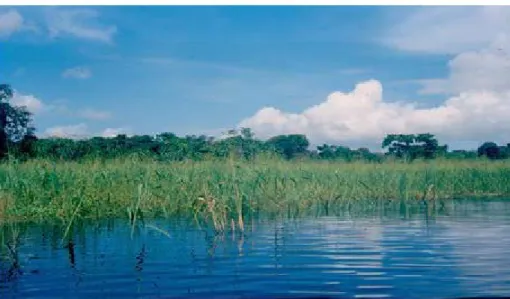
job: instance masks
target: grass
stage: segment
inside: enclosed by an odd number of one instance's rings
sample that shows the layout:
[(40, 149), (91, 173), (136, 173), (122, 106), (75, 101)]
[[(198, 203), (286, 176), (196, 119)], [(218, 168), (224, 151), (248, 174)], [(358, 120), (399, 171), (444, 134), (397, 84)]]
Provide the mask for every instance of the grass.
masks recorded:
[(243, 162), (231, 160), (194, 162), (165, 162), (124, 160), (73, 162), (61, 162), (38, 160), (21, 163), (7, 163), (0, 166), (0, 222), (31, 221), (60, 221), (69, 227), (75, 219), (100, 219), (120, 217), (129, 217), (132, 225), (148, 217), (161, 217), (184, 216), (212, 223), (217, 229), (234, 228), (243, 229), (245, 219), (261, 214), (292, 216), (312, 211), (331, 211), (362, 201), (367, 205), (376, 205), (399, 200), (410, 201), (467, 197), (510, 196), (510, 161), (448, 161), (414, 162), (410, 164), (390, 162), (380, 164), (309, 161), (286, 161), (265, 158), (250, 162)]

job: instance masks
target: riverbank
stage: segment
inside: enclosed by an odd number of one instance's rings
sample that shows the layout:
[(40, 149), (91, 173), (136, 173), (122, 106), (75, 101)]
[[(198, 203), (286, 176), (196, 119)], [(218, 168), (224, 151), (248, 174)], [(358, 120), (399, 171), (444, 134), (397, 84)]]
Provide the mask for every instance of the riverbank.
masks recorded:
[(386, 162), (381, 164), (304, 161), (286, 161), (275, 159), (262, 159), (253, 162), (231, 161), (176, 162), (168, 163), (152, 161), (116, 160), (107, 161), (63, 162), (36, 160), (18, 164), (12, 163), (0, 165), (0, 219), (7, 221), (17, 220), (28, 221), (62, 221), (66, 223), (78, 218), (99, 219), (114, 217), (129, 217), (134, 220), (144, 217), (166, 217), (184, 215), (201, 220), (209, 220), (221, 228), (233, 224), (242, 228), (244, 218), (258, 213), (293, 214), (320, 209), (326, 210), (364, 200), (374, 203), (391, 200), (432, 200), (464, 197), (510, 196), (510, 161), (454, 161), (436, 160), (428, 162), (417, 161), (412, 163)]

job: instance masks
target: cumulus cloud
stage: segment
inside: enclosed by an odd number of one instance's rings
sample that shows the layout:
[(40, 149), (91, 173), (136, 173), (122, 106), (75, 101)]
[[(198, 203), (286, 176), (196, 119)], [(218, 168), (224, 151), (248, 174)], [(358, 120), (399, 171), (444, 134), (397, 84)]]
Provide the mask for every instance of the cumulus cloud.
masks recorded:
[(21, 29), (23, 25), (23, 18), (16, 10), (12, 9), (5, 12), (0, 12), (0, 38), (8, 38), (13, 34)]
[(251, 117), (242, 121), (238, 126), (251, 128), (259, 137), (264, 138), (280, 134), (302, 133), (307, 135), (313, 143), (329, 142), (351, 144), (360, 142), (368, 146), (379, 144), (385, 135), (391, 133), (414, 133), (429, 132), (443, 138), (462, 140), (476, 140), (482, 137), (497, 140), (510, 140), (510, 91), (501, 92), (477, 91), (462, 93), (457, 96), (449, 98), (440, 106), (429, 108), (418, 108), (417, 103), (389, 102), (383, 100), (383, 88), (380, 82), (373, 79), (356, 85), (353, 91), (347, 93), (339, 92), (331, 93), (324, 102), (309, 108), (299, 113), (287, 113), (272, 107), (266, 107), (260, 110)]
[(53, 127), (46, 129), (44, 133), (45, 137), (70, 138), (73, 139), (79, 139), (88, 137), (90, 135), (88, 131), (88, 127), (85, 123), (81, 123), (76, 125), (60, 126)]
[(96, 11), (91, 9), (51, 9), (47, 11), (46, 18), (46, 22), (50, 37), (55, 38), (63, 36), (69, 36), (101, 42), (107, 43), (111, 43), (114, 35), (117, 30), (116, 26), (102, 24), (97, 20), (100, 14)]
[(20, 107), (21, 106), (25, 106), (30, 113), (36, 114), (40, 112), (42, 112), (45, 107), (45, 106), (41, 100), (32, 95), (26, 95), (16, 92), (13, 97), (10, 101), (12, 105)]
[(88, 68), (84, 67), (74, 67), (64, 70), (62, 73), (62, 77), (65, 78), (83, 79), (87, 79), (91, 77), (92, 76), (92, 72)]

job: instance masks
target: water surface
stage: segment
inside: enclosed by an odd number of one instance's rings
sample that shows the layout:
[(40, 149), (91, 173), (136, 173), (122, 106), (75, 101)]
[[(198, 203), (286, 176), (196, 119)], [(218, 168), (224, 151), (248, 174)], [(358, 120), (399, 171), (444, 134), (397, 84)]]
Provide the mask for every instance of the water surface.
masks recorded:
[[(0, 267), (0, 298), (133, 298), (268, 298), (326, 296), (344, 298), (453, 298), (469, 296), (510, 296), (510, 201), (459, 201), (447, 204), (438, 212), (429, 212), (425, 209), (415, 210), (412, 214), (407, 207), (353, 214), (347, 212), (332, 216), (256, 221), (249, 223), (244, 233), (219, 235), (184, 221), (147, 221), (168, 232), (168, 236), (147, 226), (137, 228), (132, 236), (131, 228), (125, 220), (120, 220), (80, 225), (75, 228), (70, 242), (62, 242), (62, 228), (56, 225), (4, 226), (2, 256)], [(12, 232), (19, 233), (18, 245), (13, 243)]]

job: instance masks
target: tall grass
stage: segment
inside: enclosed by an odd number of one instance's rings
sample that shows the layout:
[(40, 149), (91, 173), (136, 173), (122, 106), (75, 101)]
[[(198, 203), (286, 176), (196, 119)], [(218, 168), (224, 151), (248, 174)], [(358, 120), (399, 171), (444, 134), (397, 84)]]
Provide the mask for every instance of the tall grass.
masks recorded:
[(129, 217), (133, 223), (142, 217), (167, 217), (182, 215), (212, 223), (218, 228), (223, 229), (231, 225), (243, 230), (245, 218), (260, 214), (294, 215), (308, 211), (322, 210), (327, 211), (362, 201), (368, 204), (376, 205), (389, 200), (406, 200), (410, 201), (464, 197), (510, 196), (510, 161), (450, 161), (440, 160), (410, 163), (388, 162), (380, 164), (309, 161), (285, 161), (269, 158), (264, 158), (249, 162), (231, 160), (190, 162), (164, 162), (132, 160), (127, 159), (107, 161), (63, 162), (36, 160), (23, 163), (11, 163), (0, 165), (0, 218), (4, 221), (51, 221), (58, 220), (70, 225), (76, 218), (96, 218)]

